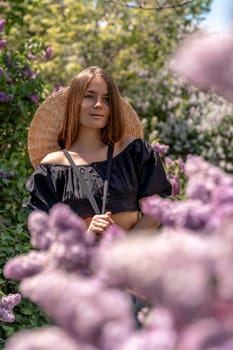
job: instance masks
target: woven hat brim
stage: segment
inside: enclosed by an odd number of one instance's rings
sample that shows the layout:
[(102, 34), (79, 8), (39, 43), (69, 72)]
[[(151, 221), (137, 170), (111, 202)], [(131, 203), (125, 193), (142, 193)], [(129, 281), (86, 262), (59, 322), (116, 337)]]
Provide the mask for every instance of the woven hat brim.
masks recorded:
[[(60, 150), (60, 147), (57, 141), (58, 135), (62, 125), (64, 115), (66, 100), (69, 89), (69, 86), (49, 96), (40, 106), (37, 110), (30, 124), (28, 136), (28, 151), (30, 160), (34, 168), (38, 166), (43, 158), (49, 153)], [(125, 135), (132, 136), (139, 138), (143, 138), (143, 128), (139, 118), (136, 112), (125, 98), (121, 97), (123, 113), (126, 126), (125, 131)]]

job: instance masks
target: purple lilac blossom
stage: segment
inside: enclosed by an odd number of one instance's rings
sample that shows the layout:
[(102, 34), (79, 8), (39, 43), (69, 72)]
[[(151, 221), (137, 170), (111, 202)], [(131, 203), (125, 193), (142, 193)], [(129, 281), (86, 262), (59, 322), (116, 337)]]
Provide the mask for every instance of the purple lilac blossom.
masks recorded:
[(65, 272), (51, 271), (49, 272), (44, 272), (32, 278), (23, 280), (21, 283), (20, 289), (23, 295), (39, 305), (56, 323), (70, 334), (84, 342), (90, 343), (98, 346), (101, 340), (103, 326), (108, 322), (119, 324), (130, 333), (134, 326), (131, 314), (131, 304), (129, 296), (125, 293), (118, 290), (110, 289), (106, 288), (100, 281), (94, 278), (83, 278), (76, 275), (67, 275)]
[(11, 58), (10, 54), (6, 54), (4, 57), (5, 59), (5, 63), (8, 68), (11, 68), (11, 63), (12, 65)]
[(48, 46), (45, 50), (45, 52), (43, 57), (45, 61), (49, 61), (51, 59), (52, 55), (52, 50), (51, 46)]
[(223, 205), (218, 207), (218, 210), (216, 210), (214, 215), (211, 215), (209, 220), (206, 226), (206, 229), (208, 232), (215, 231), (219, 230), (223, 224), (223, 223), (227, 223), (228, 221), (232, 222), (233, 216), (233, 204), (231, 203), (229, 204)]
[(6, 39), (2, 39), (1, 41), (0, 39), (0, 50), (5, 48), (8, 42)]
[(50, 211), (50, 215), (39, 211), (32, 212), (29, 217), (29, 229), (32, 233), (31, 240), (32, 245), (36, 248), (42, 249), (42, 251), (32, 251), (28, 253), (14, 258), (8, 261), (4, 269), (5, 276), (11, 278), (19, 280), (26, 277), (39, 273), (43, 269), (59, 269), (71, 272), (80, 272), (84, 274), (90, 274), (90, 263), (96, 244), (94, 235), (90, 233), (86, 233), (86, 223), (74, 213), (67, 205), (61, 204), (56, 204)]
[(220, 169), (204, 161), (198, 157), (193, 157), (188, 157), (185, 166), (186, 172), (188, 177), (188, 181), (186, 187), (186, 194), (188, 198), (195, 199), (202, 199), (203, 203), (207, 203), (212, 201), (212, 197), (215, 191), (218, 191), (218, 188), (224, 186), (228, 187), (228, 190), (233, 187), (233, 176), (225, 173)]
[(178, 336), (174, 328), (173, 315), (169, 311), (165, 309), (156, 308), (151, 310), (148, 317), (148, 321), (144, 328), (139, 331), (129, 334), (126, 340), (122, 343), (118, 341), (115, 350), (165, 350), (173, 350), (176, 348), (176, 344)]
[(173, 166), (174, 165), (174, 161), (169, 157), (167, 157), (169, 156), (165, 157), (165, 159), (164, 159), (166, 167)]
[(135, 334), (129, 337), (128, 338), (124, 344), (120, 345), (120, 347), (116, 347), (116, 350), (168, 350), (172, 350), (176, 349), (174, 347), (175, 343), (174, 338), (175, 338), (172, 332), (166, 331), (159, 331), (151, 333), (152, 332), (146, 332), (144, 329), (143, 331), (135, 333)]
[(40, 273), (43, 269), (45, 265), (47, 260), (48, 260), (46, 255), (44, 252), (36, 251), (30, 251), (29, 253), (16, 256), (11, 259), (5, 264), (3, 272), (4, 272), (4, 276), (9, 279), (19, 280), (19, 281), (23, 279), (24, 278), (32, 276), (35, 274)]
[(13, 322), (15, 321), (15, 317), (13, 313), (13, 309), (16, 305), (20, 303), (21, 299), (21, 295), (18, 293), (16, 294), (11, 294), (3, 296), (0, 300), (0, 320), (6, 322)]
[(10, 95), (4, 92), (0, 91), (0, 103), (2, 103), (9, 102), (13, 100), (13, 96)]
[(204, 89), (212, 89), (225, 97), (232, 99), (233, 95), (233, 67), (232, 60), (233, 44), (232, 33), (226, 34), (215, 34), (202, 31), (199, 31), (186, 38), (182, 44), (181, 44), (176, 53), (173, 62), (173, 69), (188, 81), (200, 88)]
[(123, 238), (126, 237), (126, 232), (118, 226), (116, 225), (110, 225), (106, 230), (100, 242), (99, 248), (106, 248), (111, 245), (112, 245), (113, 242), (118, 241), (118, 240)]
[(58, 203), (50, 210), (49, 221), (49, 226), (50, 230), (53, 230), (57, 240), (61, 242), (69, 244), (73, 244), (81, 241), (86, 242), (90, 241), (91, 244), (93, 241), (93, 235), (86, 235), (87, 228), (84, 220), (79, 217), (66, 205)]
[(185, 172), (189, 180), (192, 179), (196, 175), (198, 179), (200, 176), (203, 180), (208, 178), (208, 179), (212, 181), (214, 185), (212, 186), (223, 185), (233, 185), (233, 179), (232, 175), (228, 174), (227, 174), (221, 169), (204, 160), (204, 159), (198, 156), (190, 155), (189, 155), (185, 163)]
[(36, 104), (40, 103), (39, 102), (39, 96), (34, 94), (32, 94), (28, 96), (29, 100)]
[(35, 72), (32, 71), (30, 67), (24, 67), (22, 71), (23, 75), (27, 78), (35, 78), (36, 76)]
[(230, 203), (233, 204), (233, 184), (231, 185), (221, 185), (215, 188), (213, 191), (212, 197), (213, 205), (217, 206), (217, 207), (222, 205)]
[(31, 349), (38, 350), (49, 350), (53, 349), (60, 350), (98, 350), (96, 347), (85, 345), (74, 339), (62, 329), (54, 326), (43, 328), (33, 330), (27, 330), (21, 331), (17, 333), (7, 342), (5, 350), (27, 350)]
[(13, 80), (10, 76), (7, 76), (7, 83), (10, 84), (14, 81)]
[(5, 172), (4, 170), (0, 169), (0, 178), (5, 179), (9, 179), (9, 180), (13, 178), (12, 174)]
[(142, 233), (141, 237), (124, 239), (114, 244), (108, 250), (97, 253), (93, 263), (96, 268), (96, 273), (100, 272), (100, 277), (104, 275), (104, 282), (111, 286), (126, 289), (133, 290), (151, 301), (172, 307), (191, 310), (207, 303), (210, 290), (210, 284), (213, 261), (218, 256), (221, 245), (217, 239), (217, 243), (206, 237), (192, 235), (188, 232), (176, 233), (168, 231), (157, 237), (151, 238)]
[(6, 22), (6, 20), (4, 19), (0, 19), (0, 33), (3, 32)]
[(174, 177), (169, 181), (171, 181), (172, 189), (172, 194), (170, 195), (174, 196), (178, 195), (180, 191), (180, 188), (179, 179), (178, 175), (174, 175)]
[(157, 196), (152, 196), (145, 200), (142, 205), (142, 210), (144, 214), (149, 216), (159, 221), (164, 225), (173, 227), (178, 226), (193, 230), (204, 230), (207, 226), (208, 221), (212, 213), (212, 207), (208, 204), (204, 205), (201, 201), (197, 200), (172, 201), (168, 199), (164, 199)]
[(157, 142), (157, 143), (152, 144), (152, 146), (156, 152), (157, 151), (160, 155), (160, 156), (164, 156), (168, 151), (169, 149), (169, 145), (162, 144)]
[(117, 350), (119, 347), (121, 350), (121, 347), (127, 339), (127, 338), (133, 334), (135, 332), (127, 327), (124, 328), (120, 322), (119, 323), (113, 322), (107, 322), (103, 325), (102, 332), (100, 341), (101, 349), (102, 350), (110, 350), (108, 349)]
[(52, 230), (49, 229), (49, 225), (48, 223), (49, 217), (47, 213), (38, 210), (31, 213), (28, 218), (28, 228), (30, 232), (31, 236), (31, 241), (30, 239), (31, 245), (35, 248), (37, 248), (42, 250), (46, 250), (50, 247), (52, 242), (53, 242), (55, 235)]
[(182, 201), (173, 201), (155, 196), (150, 197), (143, 202), (142, 209), (143, 213), (160, 221), (163, 225), (172, 226), (178, 226), (185, 227), (192, 230), (204, 230), (207, 232), (211, 232), (217, 229), (223, 221), (232, 217), (233, 197), (232, 193), (233, 189), (233, 176), (225, 173), (220, 169), (203, 160), (200, 156), (189, 156), (185, 164), (185, 173), (187, 177), (186, 192), (186, 199)]
[(146, 329), (151, 330), (160, 328), (165, 329), (173, 329), (174, 327), (174, 319), (172, 313), (168, 310), (163, 308), (159, 308), (158, 307), (151, 309), (147, 318), (146, 324), (145, 327)]
[(147, 319), (142, 332), (137, 332), (146, 339), (148, 339), (147, 348), (145, 345), (145, 349), (171, 350), (175, 350), (176, 341), (177, 343), (178, 334), (175, 329), (174, 325), (174, 321), (172, 313), (169, 310), (156, 307), (156, 308), (150, 310), (149, 315), (148, 313)]
[(182, 158), (183, 157), (179, 157), (177, 160), (179, 168), (179, 170), (181, 174), (185, 174), (185, 163)]
[(28, 59), (32, 61), (36, 59), (36, 56), (33, 54), (29, 52), (27, 55)]
[(223, 350), (230, 350), (231, 348), (225, 346), (226, 343), (233, 345), (233, 339), (232, 332), (225, 327), (222, 323), (214, 319), (209, 318), (203, 319), (198, 321), (185, 329), (181, 334), (180, 339), (178, 345), (178, 350), (210, 350), (214, 349)]
[(67, 206), (63, 204), (57, 204), (50, 210), (49, 228), (56, 237), (56, 239), (51, 246), (50, 251), (50, 255), (53, 256), (53, 261), (55, 265), (70, 271), (81, 270), (85, 273), (89, 273), (89, 266), (93, 250), (95, 246), (95, 239), (94, 235), (90, 233), (86, 234), (86, 223), (80, 218)]
[[(228, 302), (233, 302), (233, 282), (231, 277), (231, 273), (233, 266), (233, 257), (232, 242), (232, 238), (228, 237), (224, 237), (225, 239), (225, 245), (227, 246), (225, 250), (223, 250), (220, 256), (215, 262), (215, 267), (214, 265), (215, 273), (215, 278), (217, 282), (217, 293), (221, 301), (222, 300)], [(233, 220), (232, 220), (229, 226), (232, 228)], [(230, 307), (227, 308), (230, 310)]]

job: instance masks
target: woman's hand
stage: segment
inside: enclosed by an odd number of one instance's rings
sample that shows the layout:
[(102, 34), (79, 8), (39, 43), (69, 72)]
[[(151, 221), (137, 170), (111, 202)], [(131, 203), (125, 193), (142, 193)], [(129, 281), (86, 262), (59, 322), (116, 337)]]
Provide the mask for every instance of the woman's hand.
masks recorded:
[(105, 214), (95, 215), (93, 216), (88, 228), (87, 232), (89, 232), (90, 231), (95, 233), (97, 237), (97, 238), (101, 238), (105, 230), (107, 229), (109, 225), (114, 224), (114, 222), (111, 216), (112, 215), (111, 212), (106, 212)]

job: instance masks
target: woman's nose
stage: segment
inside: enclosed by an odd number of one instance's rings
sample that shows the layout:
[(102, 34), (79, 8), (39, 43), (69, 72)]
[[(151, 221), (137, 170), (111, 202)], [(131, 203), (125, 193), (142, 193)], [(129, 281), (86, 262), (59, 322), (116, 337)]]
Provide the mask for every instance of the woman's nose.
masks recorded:
[(95, 103), (94, 107), (97, 108), (101, 108), (102, 107), (102, 103), (101, 99), (97, 99), (95, 102)]

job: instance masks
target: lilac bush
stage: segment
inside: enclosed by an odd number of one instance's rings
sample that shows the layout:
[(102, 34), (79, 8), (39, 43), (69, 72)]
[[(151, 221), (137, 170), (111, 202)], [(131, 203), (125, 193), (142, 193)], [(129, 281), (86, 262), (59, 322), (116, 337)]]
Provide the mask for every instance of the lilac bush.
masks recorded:
[[(26, 180), (31, 172), (31, 167), (26, 150), (28, 127), (39, 102), (49, 94), (49, 88), (42, 79), (41, 72), (41, 63), (45, 64), (43, 58), (44, 50), (49, 45), (40, 37), (31, 37), (26, 39), (25, 34), (26, 23), (23, 23), (27, 4), (23, 2), (12, 2), (1, 2), (0, 9), (0, 93), (0, 151), (1, 155), (0, 176), (0, 191), (1, 195), (0, 210), (1, 254), (1, 263), (0, 270), (1, 276), (0, 289), (1, 295), (16, 294), (18, 283), (10, 280), (6, 281), (3, 277), (2, 272), (5, 261), (12, 257), (26, 252), (31, 248), (28, 241), (27, 222), (28, 214), (21, 204), (26, 195), (25, 188)], [(1, 325), (0, 332), (0, 349), (4, 342), (12, 333), (20, 328), (32, 328), (46, 323), (46, 318), (40, 310), (28, 300), (24, 300), (17, 306), (17, 313), (16, 322)], [(30, 257), (38, 272), (39, 257)], [(28, 274), (31, 268), (26, 261), (24, 267)]]
[[(151, 122), (151, 131), (149, 135), (149, 140), (152, 141), (158, 138), (166, 144), (170, 146), (169, 152), (172, 157), (181, 156), (185, 160), (188, 153), (199, 155), (214, 164), (229, 172), (233, 172), (233, 149), (229, 143), (233, 138), (233, 131), (232, 116), (233, 112), (232, 103), (221, 96), (216, 95), (212, 90), (204, 91), (199, 90), (196, 86), (189, 84), (182, 78), (171, 70), (171, 64), (166, 63), (163, 68), (159, 71), (157, 78), (151, 77), (154, 85), (153, 97), (156, 102), (156, 106), (163, 115), (163, 120), (157, 112)], [(189, 51), (185, 52), (188, 56)], [(160, 90), (164, 91), (163, 95)]]
[[(180, 165), (187, 178), (185, 192), (186, 198), (180, 201), (153, 196), (145, 201), (144, 211), (152, 216), (160, 219), (163, 225), (158, 236), (149, 231), (136, 233), (129, 235), (116, 226), (109, 227), (101, 241), (96, 241), (94, 235), (86, 233), (85, 223), (64, 204), (58, 204), (52, 208), (49, 214), (37, 210), (30, 215), (28, 223), (33, 251), (9, 260), (5, 266), (4, 273), (7, 278), (13, 278), (21, 281), (20, 288), (22, 295), (40, 306), (57, 326), (34, 331), (20, 332), (8, 341), (5, 350), (28, 350), (37, 345), (37, 350), (52, 349), (52, 344), (67, 344), (67, 348), (106, 350), (188, 350), (212, 349), (214, 346), (221, 350), (229, 350), (233, 343), (232, 329), (233, 319), (233, 285), (231, 277), (233, 262), (233, 236), (232, 232), (233, 218), (232, 206), (233, 202), (233, 177), (197, 156), (190, 156), (184, 165), (180, 160)], [(146, 305), (139, 313), (143, 328), (138, 328), (134, 318), (132, 296), (136, 296)], [(42, 340), (44, 334), (48, 334), (49, 344)], [(200, 191), (200, 182), (203, 186)]]

